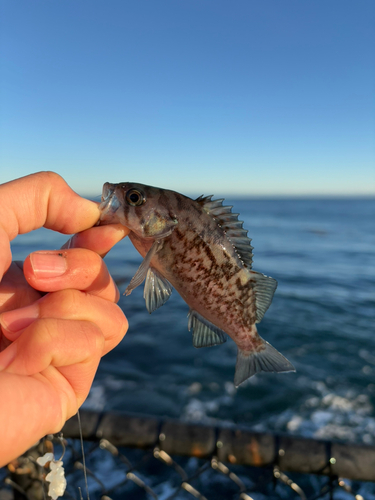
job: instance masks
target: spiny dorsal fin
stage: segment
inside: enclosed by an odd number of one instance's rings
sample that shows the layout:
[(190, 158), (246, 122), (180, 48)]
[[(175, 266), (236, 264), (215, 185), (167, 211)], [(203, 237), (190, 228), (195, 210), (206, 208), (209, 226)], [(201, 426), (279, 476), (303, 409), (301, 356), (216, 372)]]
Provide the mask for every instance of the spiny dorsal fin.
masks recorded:
[(223, 206), (224, 199), (211, 200), (213, 195), (204, 197), (202, 194), (200, 197), (195, 200), (199, 203), (207, 213), (215, 218), (226, 233), (228, 239), (230, 239), (241, 259), (247, 267), (252, 268), (252, 260), (253, 256), (252, 251), (251, 240), (247, 235), (248, 231), (243, 228), (243, 221), (238, 220), (238, 214), (232, 212), (232, 206)]

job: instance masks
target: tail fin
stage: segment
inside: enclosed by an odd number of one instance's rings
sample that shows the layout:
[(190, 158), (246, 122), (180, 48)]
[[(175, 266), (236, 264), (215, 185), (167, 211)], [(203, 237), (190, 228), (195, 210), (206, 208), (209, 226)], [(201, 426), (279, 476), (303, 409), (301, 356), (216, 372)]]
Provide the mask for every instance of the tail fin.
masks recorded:
[(235, 386), (238, 387), (243, 382), (255, 374), (262, 371), (269, 372), (286, 372), (295, 371), (294, 366), (279, 352), (267, 342), (262, 339), (263, 345), (263, 349), (257, 352), (248, 353), (240, 350), (238, 350), (237, 358), (234, 381)]

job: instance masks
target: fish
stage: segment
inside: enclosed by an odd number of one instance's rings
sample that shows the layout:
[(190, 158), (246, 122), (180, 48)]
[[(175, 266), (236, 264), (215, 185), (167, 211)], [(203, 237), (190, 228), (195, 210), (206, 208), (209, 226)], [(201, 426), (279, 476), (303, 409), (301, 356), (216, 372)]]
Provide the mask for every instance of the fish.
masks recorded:
[(223, 205), (224, 199), (212, 199), (214, 195), (193, 199), (174, 191), (131, 182), (113, 183), (106, 182), (103, 187), (100, 209), (101, 215), (98, 224), (120, 223), (130, 229), (129, 239), (144, 259), (124, 292), (127, 296), (145, 280), (144, 295), (147, 311), (151, 313), (166, 303), (174, 288), (190, 308), (188, 315), (188, 328), (192, 333), (193, 346), (197, 348), (214, 346), (224, 343), (229, 335), (238, 347), (234, 379), (236, 387), (255, 374), (261, 372), (284, 372), (295, 371), (294, 366), (279, 352), (259, 335), (256, 324), (260, 322), (270, 305), (277, 286), (276, 280), (252, 269), (253, 256), (251, 242), (237, 214), (232, 212), (232, 206)]

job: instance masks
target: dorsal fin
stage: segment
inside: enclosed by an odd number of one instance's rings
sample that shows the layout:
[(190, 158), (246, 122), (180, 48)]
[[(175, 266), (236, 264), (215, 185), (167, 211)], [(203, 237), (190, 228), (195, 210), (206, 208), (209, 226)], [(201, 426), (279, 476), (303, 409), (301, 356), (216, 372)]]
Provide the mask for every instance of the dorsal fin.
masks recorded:
[(232, 212), (232, 206), (224, 206), (223, 203), (224, 199), (211, 200), (213, 195), (205, 197), (202, 195), (194, 201), (198, 202), (207, 213), (215, 218), (226, 233), (226, 235), (233, 244), (240, 258), (248, 268), (252, 269), (252, 260), (253, 256), (252, 251), (251, 240), (247, 235), (248, 231), (243, 228), (243, 221), (238, 220), (238, 214)]

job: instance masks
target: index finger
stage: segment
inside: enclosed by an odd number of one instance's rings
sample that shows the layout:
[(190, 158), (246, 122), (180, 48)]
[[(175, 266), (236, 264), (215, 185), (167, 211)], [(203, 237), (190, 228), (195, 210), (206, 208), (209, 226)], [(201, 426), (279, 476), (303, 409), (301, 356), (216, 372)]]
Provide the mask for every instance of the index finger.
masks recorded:
[(0, 248), (1, 255), (0, 264), (0, 279), (11, 263), (11, 255), (9, 242), (19, 234), (26, 233), (38, 228), (45, 227), (66, 234), (76, 233), (92, 227), (100, 217), (100, 212), (97, 204), (81, 197), (70, 188), (61, 176), (52, 172), (40, 172), (0, 185), (0, 239), (1, 243)]
[(81, 248), (92, 250), (104, 258), (105, 256), (114, 245), (127, 236), (130, 232), (130, 230), (121, 224), (111, 224), (104, 226), (95, 226), (89, 229), (74, 235), (61, 247), (62, 249)]

